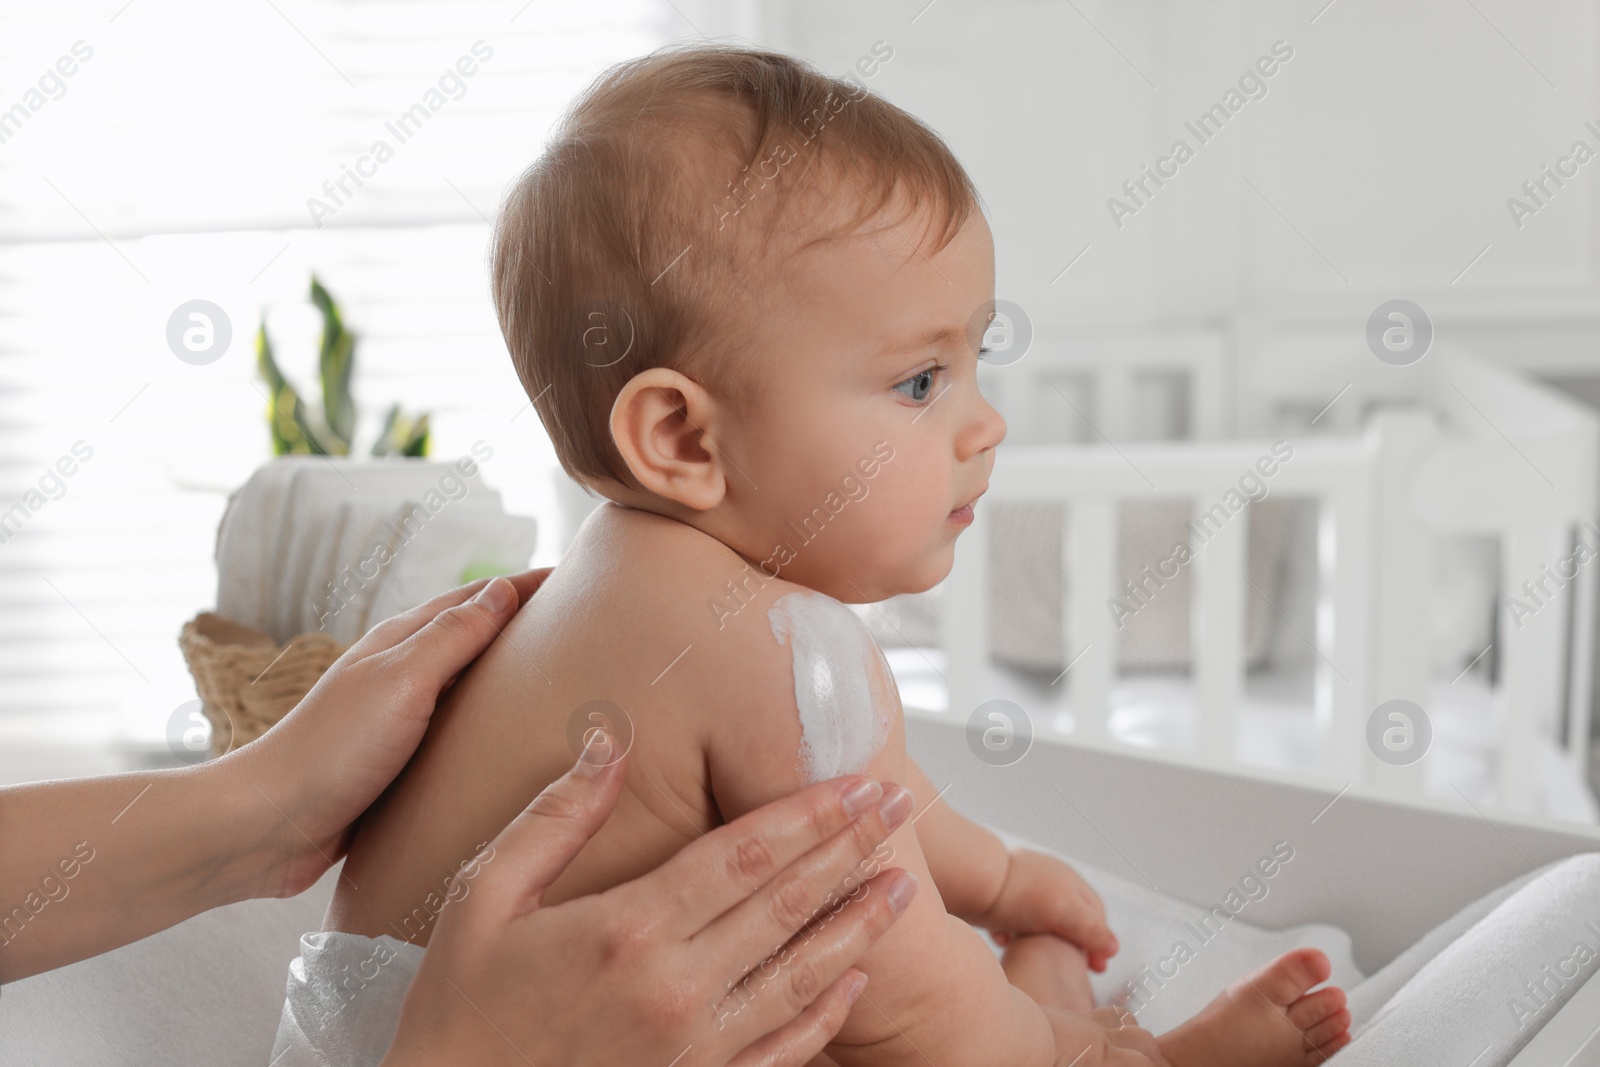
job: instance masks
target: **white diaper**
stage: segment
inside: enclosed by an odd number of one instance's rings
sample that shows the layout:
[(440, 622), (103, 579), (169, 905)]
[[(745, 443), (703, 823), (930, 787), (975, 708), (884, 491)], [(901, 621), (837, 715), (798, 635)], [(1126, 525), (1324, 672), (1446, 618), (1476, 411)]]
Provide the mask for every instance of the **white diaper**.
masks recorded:
[(377, 938), (338, 932), (311, 932), (300, 938), (301, 955), (290, 963), (285, 999), (270, 1062), (275, 1067), (376, 1067), (386, 1053), (397, 1028), (403, 999), (424, 955), (423, 949), (387, 935)]

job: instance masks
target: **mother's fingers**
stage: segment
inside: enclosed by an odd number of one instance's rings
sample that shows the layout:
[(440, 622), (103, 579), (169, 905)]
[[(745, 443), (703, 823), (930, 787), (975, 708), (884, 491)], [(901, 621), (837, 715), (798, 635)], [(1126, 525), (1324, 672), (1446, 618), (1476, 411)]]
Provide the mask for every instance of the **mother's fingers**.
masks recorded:
[(905, 787), (891, 782), (876, 808), (851, 822), (833, 836), (783, 868), (758, 890), (731, 908), (693, 938), (703, 965), (719, 974), (730, 964), (741, 964), (772, 952), (830, 909), (836, 911), (846, 897), (861, 890), (864, 883), (888, 865), (893, 854), (878, 855), (878, 848), (912, 810), (912, 796)]
[(525, 604), (538, 590), (553, 571), (554, 567), (544, 567), (506, 576), (517, 590), (521, 603)]
[[(350, 651), (363, 657), (392, 647), (419, 632), (444, 611), (470, 601), (495, 579), (482, 578), (439, 595), (422, 604), (381, 622), (368, 631)], [(510, 614), (532, 597), (554, 569), (546, 567), (505, 576), (517, 594), (517, 604), (505, 604), (497, 614), (506, 616), (497, 620), (502, 627)]]
[(625, 754), (615, 754), (614, 741), (603, 731), (597, 731), (590, 739), (576, 765), (544, 789), (492, 842), (495, 864), (479, 884), (478, 893), (499, 922), (510, 921), (538, 908), (544, 893), (607, 820), (616, 804), (625, 775)]
[(503, 578), (494, 578), (472, 599), (440, 611), (416, 632), (391, 648), (374, 654), (373, 663), (394, 672), (395, 697), (423, 694), (432, 705), (447, 685), (486, 650), (500, 634), (517, 609), (517, 596), (513, 587)]
[(804, 1067), (833, 1039), (847, 1018), (851, 1006), (863, 990), (867, 979), (865, 973), (851, 969), (838, 979), (803, 1012), (781, 1028), (750, 1045), (730, 1062), (726, 1067)]
[[(838, 833), (880, 800), (883, 784), (860, 775), (820, 782), (748, 813), (707, 833), (678, 852), (646, 879), (650, 896), (641, 902), (655, 909), (676, 939), (688, 941), (814, 847)], [(775, 947), (789, 935), (784, 933), (767, 943)]]
[[(760, 965), (738, 980), (716, 1010), (719, 1027), (730, 1032), (732, 1048), (754, 1043), (763, 1049), (763, 1035), (780, 1038), (766, 1052), (796, 1044), (807, 1045), (813, 1055), (839, 1030), (833, 1025), (815, 1048), (797, 1036), (823, 1030), (813, 1010), (819, 1008), (825, 1020), (831, 1022), (829, 997), (833, 986), (902, 913), (917, 890), (917, 878), (907, 870), (892, 867), (865, 883), (853, 900), (841, 900), (839, 908), (825, 913)], [(804, 1064), (805, 1058), (791, 1060), (774, 1057), (771, 1062)], [(799, 1024), (798, 1032), (790, 1025), (792, 1020)]]

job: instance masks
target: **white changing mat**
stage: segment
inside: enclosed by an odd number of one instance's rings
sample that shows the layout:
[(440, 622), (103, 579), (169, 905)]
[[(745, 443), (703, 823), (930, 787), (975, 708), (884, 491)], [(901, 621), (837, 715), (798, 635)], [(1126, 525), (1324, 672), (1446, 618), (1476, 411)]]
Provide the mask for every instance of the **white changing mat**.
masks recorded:
[(1356, 1039), (1337, 1060), (1347, 1067), (1429, 1062), (1470, 1064), (1474, 1067), (1505, 1067), (1596, 970), (1600, 955), (1600, 853), (1585, 853), (1558, 861), (1488, 894), (1430, 932), (1351, 993), (1350, 1005), (1357, 1029)]

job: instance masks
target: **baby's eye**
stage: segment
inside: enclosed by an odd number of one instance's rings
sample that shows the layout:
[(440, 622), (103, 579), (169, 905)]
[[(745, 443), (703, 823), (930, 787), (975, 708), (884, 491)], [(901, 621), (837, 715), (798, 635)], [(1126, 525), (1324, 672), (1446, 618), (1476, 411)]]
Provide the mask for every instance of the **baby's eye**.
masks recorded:
[[(925, 399), (931, 390), (934, 376), (938, 367), (930, 367), (893, 387), (909, 398), (919, 402)], [(907, 385), (911, 387), (912, 392), (906, 390)]]

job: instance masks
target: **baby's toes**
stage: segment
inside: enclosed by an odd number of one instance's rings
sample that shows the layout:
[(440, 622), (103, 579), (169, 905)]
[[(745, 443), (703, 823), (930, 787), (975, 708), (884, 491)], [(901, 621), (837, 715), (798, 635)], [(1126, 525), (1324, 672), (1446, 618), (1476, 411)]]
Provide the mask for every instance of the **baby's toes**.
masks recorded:
[(1306, 1050), (1317, 1050), (1322, 1049), (1341, 1036), (1348, 1036), (1348, 1031), (1352, 1018), (1349, 1010), (1341, 1008), (1333, 1014), (1303, 1030)]
[[(1344, 991), (1337, 987), (1327, 987), (1301, 997), (1288, 1006), (1286, 1013), (1290, 1021), (1297, 1029), (1307, 1034), (1316, 1026), (1345, 1007), (1347, 998)], [(1312, 1046), (1319, 1045), (1322, 1041), (1312, 1041)]]
[(1328, 1062), (1335, 1053), (1346, 1045), (1353, 1039), (1347, 1030), (1330, 1041), (1306, 1053), (1304, 1062), (1307, 1067), (1320, 1067)]
[(1274, 1004), (1286, 1009), (1297, 1001), (1312, 987), (1328, 979), (1332, 972), (1331, 963), (1322, 951), (1311, 948), (1300, 948), (1286, 953), (1253, 974), (1248, 980), (1255, 990)]

